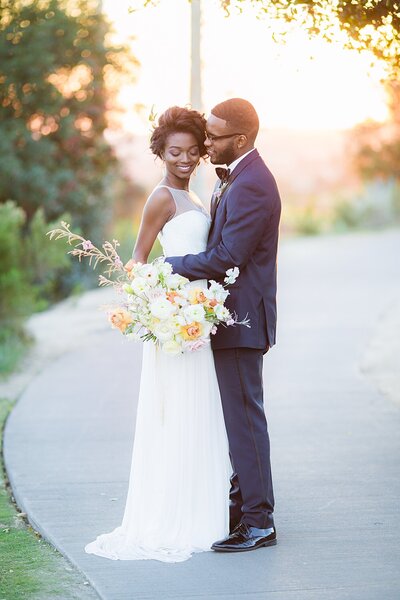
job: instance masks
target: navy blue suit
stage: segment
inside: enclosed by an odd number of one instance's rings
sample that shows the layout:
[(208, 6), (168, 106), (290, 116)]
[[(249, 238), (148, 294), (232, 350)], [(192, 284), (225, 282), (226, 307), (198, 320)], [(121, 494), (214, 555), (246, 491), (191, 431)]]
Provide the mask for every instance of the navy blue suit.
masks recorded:
[(249, 525), (261, 528), (270, 527), (273, 523), (273, 509), (274, 503), (270, 463), (269, 438), (263, 403), (262, 369), (263, 355), (275, 342), (276, 320), (276, 263), (281, 203), (275, 180), (257, 151), (253, 150), (235, 168), (214, 212), (206, 250), (200, 254), (166, 258), (176, 272), (190, 279), (213, 279), (222, 282), (227, 269), (237, 266), (241, 272), (234, 285), (228, 287), (230, 294), (225, 304), (240, 320), (248, 316), (251, 328), (241, 326), (219, 327), (216, 335), (211, 338), (228, 437), (233, 471), (231, 494), (231, 517), (234, 522), (241, 519)]

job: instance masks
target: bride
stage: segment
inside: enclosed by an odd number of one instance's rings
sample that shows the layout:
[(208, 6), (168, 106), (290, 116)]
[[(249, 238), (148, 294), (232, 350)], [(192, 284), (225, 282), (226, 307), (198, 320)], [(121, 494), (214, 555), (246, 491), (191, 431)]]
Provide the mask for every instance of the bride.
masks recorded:
[[(188, 559), (192, 553), (209, 550), (213, 542), (226, 537), (229, 532), (229, 495), (231, 468), (223, 414), (211, 347), (207, 346), (196, 352), (168, 356), (151, 343), (143, 343), (143, 358), (135, 436), (128, 494), (122, 524), (110, 533), (100, 535), (85, 547), (86, 552), (108, 558), (125, 560), (154, 559), (166, 562), (178, 562)], [(150, 148), (155, 155), (164, 161), (166, 175), (153, 191), (146, 202), (132, 260), (126, 266), (128, 270), (136, 262), (146, 263), (157, 235), (160, 239), (165, 257), (200, 253), (206, 248), (210, 219), (200, 200), (189, 188), (190, 177), (206, 151), (204, 144), (206, 121), (199, 112), (185, 108), (171, 107), (162, 114), (152, 134)], [(207, 287), (206, 279), (189, 284), (198, 287)]]

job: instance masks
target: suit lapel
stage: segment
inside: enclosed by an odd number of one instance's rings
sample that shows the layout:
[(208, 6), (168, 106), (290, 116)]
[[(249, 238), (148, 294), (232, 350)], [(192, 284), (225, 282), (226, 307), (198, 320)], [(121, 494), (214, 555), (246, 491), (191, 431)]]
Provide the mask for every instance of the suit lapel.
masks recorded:
[[(228, 183), (223, 193), (224, 197), (227, 194), (229, 189), (233, 182), (244, 169), (255, 160), (260, 156), (256, 148), (242, 160), (237, 166), (229, 177)], [(210, 209), (211, 223), (210, 227), (209, 234), (210, 235), (213, 228), (215, 222), (215, 218), (218, 206), (222, 200), (222, 196), (218, 199), (216, 195), (218, 188), (215, 188), (213, 194)]]

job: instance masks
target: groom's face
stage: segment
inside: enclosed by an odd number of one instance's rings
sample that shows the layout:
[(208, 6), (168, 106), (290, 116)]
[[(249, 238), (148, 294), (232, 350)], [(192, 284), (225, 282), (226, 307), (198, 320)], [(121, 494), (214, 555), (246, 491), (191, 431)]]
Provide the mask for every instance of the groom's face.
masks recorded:
[(223, 165), (228, 165), (236, 159), (240, 155), (240, 151), (236, 144), (237, 140), (238, 132), (232, 131), (226, 121), (211, 114), (207, 120), (207, 124), (206, 129), (207, 137), (205, 141), (205, 145), (212, 164)]

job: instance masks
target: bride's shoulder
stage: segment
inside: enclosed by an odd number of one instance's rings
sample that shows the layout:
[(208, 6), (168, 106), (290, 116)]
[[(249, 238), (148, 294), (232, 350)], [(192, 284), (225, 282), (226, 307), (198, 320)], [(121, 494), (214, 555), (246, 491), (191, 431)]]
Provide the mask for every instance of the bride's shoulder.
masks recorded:
[(156, 186), (150, 194), (146, 202), (146, 208), (148, 209), (166, 211), (175, 211), (175, 204), (174, 199), (171, 193), (167, 187), (161, 186)]

